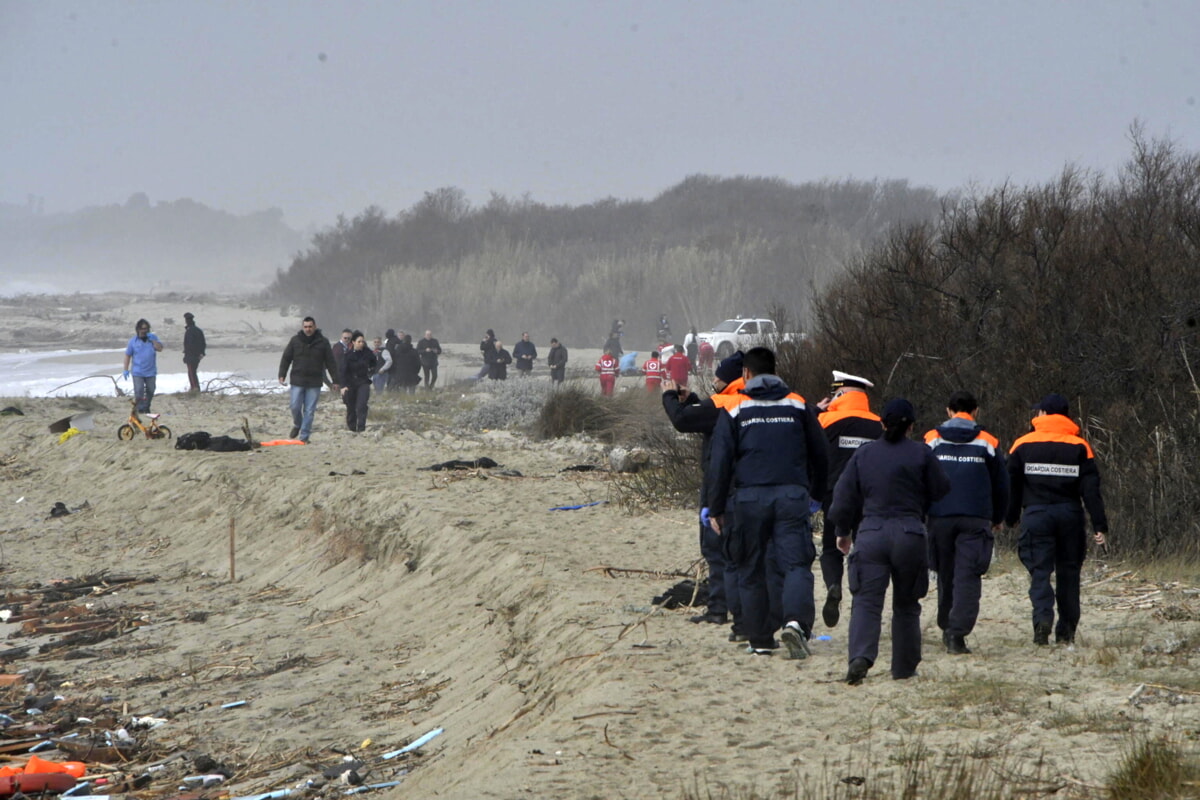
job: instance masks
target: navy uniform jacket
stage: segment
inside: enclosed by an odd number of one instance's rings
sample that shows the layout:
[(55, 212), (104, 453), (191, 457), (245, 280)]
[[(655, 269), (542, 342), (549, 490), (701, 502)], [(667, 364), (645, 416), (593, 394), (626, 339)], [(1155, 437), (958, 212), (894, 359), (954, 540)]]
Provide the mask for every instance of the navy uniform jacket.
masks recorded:
[(707, 481), (707, 497), (711, 514), (716, 517), (724, 513), (731, 489), (752, 486), (804, 486), (814, 500), (821, 500), (827, 477), (827, 455), (825, 435), (801, 396), (791, 393), (784, 381), (773, 375), (759, 375), (748, 381), (741, 393), (747, 398), (719, 418), (714, 430)]
[(1080, 428), (1069, 417), (1052, 413), (1032, 419), (1034, 431), (1016, 440), (1010, 452), (1008, 463), (1011, 492), (1006, 521), (1011, 527), (1019, 520), (1022, 508), (1036, 505), (1079, 504), (1081, 499), (1089, 514), (1094, 530), (1102, 533), (1108, 530), (1105, 508), (1100, 490), (1100, 478), (1090, 445), (1078, 435)]
[[(743, 379), (739, 376), (719, 393), (703, 400), (694, 393), (689, 393), (685, 402), (680, 402), (678, 390), (666, 390), (662, 396), (663, 407), (674, 428), (681, 433), (702, 433), (701, 467), (707, 476), (710, 461), (712, 436), (716, 424), (726, 407), (734, 404), (733, 399), (744, 385)], [(707, 481), (701, 480), (701, 506), (707, 506)]]
[(898, 518), (907, 517), (923, 518), (932, 504), (946, 495), (952, 487), (941, 465), (930, 449), (923, 444), (905, 438), (895, 443), (881, 439), (862, 445), (851, 458), (835, 487), (833, 499), (828, 515), (842, 531), (856, 528), (861, 520), (868, 517)]
[(928, 514), (935, 517), (964, 516), (989, 519), (993, 524), (999, 524), (1004, 518), (1008, 506), (1009, 482), (1002, 453), (998, 448), (998, 440), (978, 425), (970, 415), (962, 412), (926, 434), (925, 441), (942, 466), (951, 483), (951, 492), (931, 506)]

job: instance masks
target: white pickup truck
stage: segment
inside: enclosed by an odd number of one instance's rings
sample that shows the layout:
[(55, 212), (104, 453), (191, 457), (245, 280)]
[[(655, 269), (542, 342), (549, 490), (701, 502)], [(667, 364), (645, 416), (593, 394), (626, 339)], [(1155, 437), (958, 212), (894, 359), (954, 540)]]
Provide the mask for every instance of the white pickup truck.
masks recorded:
[(796, 341), (803, 338), (803, 334), (783, 334), (778, 331), (773, 320), (762, 318), (737, 318), (725, 320), (708, 331), (699, 333), (698, 337), (701, 342), (707, 341), (713, 348), (717, 359), (724, 359), (739, 349), (744, 351), (756, 346), (772, 347), (780, 341)]

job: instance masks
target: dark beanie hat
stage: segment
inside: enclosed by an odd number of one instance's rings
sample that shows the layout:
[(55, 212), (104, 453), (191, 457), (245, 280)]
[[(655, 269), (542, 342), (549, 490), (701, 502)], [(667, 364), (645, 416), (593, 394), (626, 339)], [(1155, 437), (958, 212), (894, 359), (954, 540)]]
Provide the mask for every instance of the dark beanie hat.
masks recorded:
[(190, 312), (185, 312), (185, 314), (183, 315), (186, 320), (190, 320), (194, 319), (194, 315)]
[(1067, 400), (1062, 394), (1052, 393), (1043, 397), (1041, 401), (1033, 406), (1034, 409), (1043, 411), (1048, 414), (1069, 415), (1069, 404)]
[(388, 338), (395, 338), (396, 332), (394, 329), (388, 328), (385, 335)]
[(906, 422), (915, 422), (916, 419), (915, 410), (911, 403), (906, 399), (902, 397), (897, 397), (888, 402), (884, 409), (883, 420), (885, 425), (889, 426)]
[(742, 376), (744, 353), (739, 350), (721, 361), (715, 369), (715, 377), (727, 384), (731, 383), (738, 378)]

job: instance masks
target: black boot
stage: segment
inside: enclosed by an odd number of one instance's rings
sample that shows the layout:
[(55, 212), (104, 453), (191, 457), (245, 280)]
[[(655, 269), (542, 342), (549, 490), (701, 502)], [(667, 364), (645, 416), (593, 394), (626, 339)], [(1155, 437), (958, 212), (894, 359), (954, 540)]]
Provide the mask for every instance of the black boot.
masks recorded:
[(957, 636), (946, 634), (946, 645), (947, 653), (954, 655), (970, 654), (972, 652), (967, 646), (965, 642), (965, 637), (961, 636)]
[(826, 626), (831, 628), (836, 626), (840, 618), (840, 602), (842, 598), (842, 588), (840, 583), (827, 588), (827, 597), (822, 610), (822, 619)]
[(856, 658), (850, 661), (845, 681), (849, 685), (860, 685), (865, 678), (870, 668), (870, 663), (864, 658)]
[(1049, 644), (1049, 637), (1051, 630), (1051, 625), (1047, 622), (1040, 622), (1035, 624), (1034, 629), (1034, 644), (1040, 646), (1045, 646)]

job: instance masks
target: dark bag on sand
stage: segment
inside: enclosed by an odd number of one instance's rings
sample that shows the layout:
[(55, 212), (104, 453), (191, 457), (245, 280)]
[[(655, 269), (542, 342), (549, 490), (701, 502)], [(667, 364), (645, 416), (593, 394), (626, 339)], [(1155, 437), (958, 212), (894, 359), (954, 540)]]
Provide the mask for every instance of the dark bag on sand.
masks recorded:
[(653, 598), (652, 604), (661, 606), (667, 609), (672, 609), (684, 607), (691, 607), (706, 606), (708, 599), (707, 579), (701, 581), (698, 590), (694, 581), (690, 579), (686, 579), (676, 584), (660, 595)]

